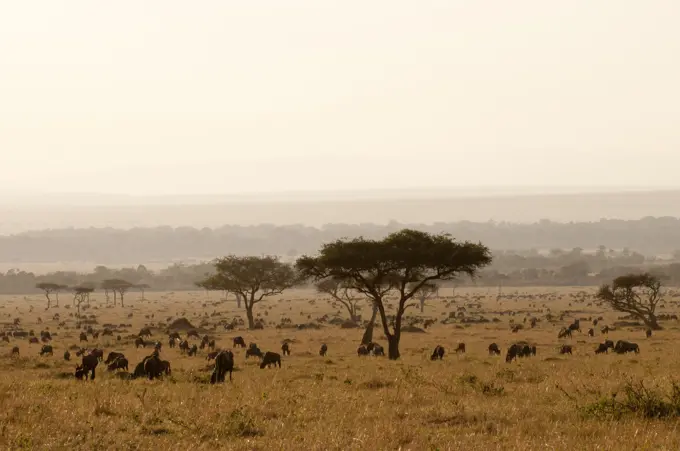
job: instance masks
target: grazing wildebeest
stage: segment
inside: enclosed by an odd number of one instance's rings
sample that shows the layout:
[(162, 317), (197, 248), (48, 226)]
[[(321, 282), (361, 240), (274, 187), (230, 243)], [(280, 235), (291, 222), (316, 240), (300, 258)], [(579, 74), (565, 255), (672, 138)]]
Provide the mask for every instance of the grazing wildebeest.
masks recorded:
[(607, 353), (608, 353), (609, 346), (605, 343), (600, 343), (596, 349), (595, 352), (596, 354)]
[(140, 336), (135, 339), (135, 347), (138, 348), (141, 346), (142, 347), (146, 347), (146, 343), (144, 339)]
[(143, 337), (151, 337), (152, 335), (151, 331), (149, 327), (143, 327), (140, 331), (138, 335), (138, 336)]
[(209, 349), (214, 351), (216, 347), (216, 343), (215, 340), (210, 340), (208, 343), (208, 347)]
[(234, 338), (233, 339), (233, 347), (238, 347), (245, 348), (246, 346), (245, 341), (242, 336), (238, 336)]
[(290, 355), (290, 350), (289, 345), (287, 342), (283, 344), (281, 348), (284, 356), (286, 355)]
[(160, 367), (163, 373), (168, 376), (171, 374), (171, 367), (169, 361), (165, 360), (161, 360), (160, 363)]
[(581, 332), (580, 325), (580, 321), (581, 320), (577, 319), (570, 325), (569, 325), (568, 329), (572, 331), (576, 331)]
[(87, 381), (87, 375), (90, 371), (90, 380), (95, 380), (95, 371), (99, 361), (95, 356), (90, 355), (82, 356), (82, 364), (77, 366), (75, 373), (75, 377), (82, 380), (84, 377)]
[(41, 331), (40, 336), (41, 334), (41, 339), (43, 339), (52, 340), (52, 339), (51, 335), (49, 331)]
[(369, 355), (369, 351), (365, 345), (360, 345), (357, 350), (358, 357), (359, 356), (365, 356)]
[(100, 362), (103, 360), (104, 356), (104, 351), (96, 348), (89, 352), (89, 355), (96, 357)]
[(189, 351), (190, 346), (187, 340), (184, 340), (180, 342), (179, 347), (181, 353), (183, 353)]
[(455, 351), (457, 353), (465, 353), (466, 351), (466, 347), (465, 343), (459, 343)]
[(489, 355), (499, 355), (501, 354), (501, 350), (500, 349), (496, 343), (493, 343), (489, 345), (488, 349)]
[(188, 332), (187, 335), (188, 338), (193, 338), (200, 339), (200, 337), (197, 331), (196, 330), (192, 330)]
[(39, 343), (39, 339), (36, 337), (32, 337), (30, 338), (29, 339), (29, 344), (37, 344)]
[(652, 336), (652, 330), (651, 328), (647, 328), (645, 332), (646, 333), (646, 337), (649, 338)]
[(266, 365), (269, 369), (273, 363), (275, 368), (278, 363), (279, 369), (281, 366), (281, 356), (277, 353), (267, 351), (264, 355), (260, 367), (262, 370)]
[(53, 354), (53, 349), (51, 345), (43, 345), (40, 352), (40, 356), (42, 356), (46, 354), (49, 354), (51, 357)]
[(263, 356), (263, 354), (261, 350), (256, 346), (250, 346), (246, 351), (245, 355), (246, 359), (252, 356), (260, 358), (264, 357)]
[(572, 346), (570, 345), (562, 345), (560, 349), (560, 354), (568, 354), (572, 355)]
[(601, 333), (607, 335), (610, 330), (609, 326), (605, 326), (601, 329)]
[(215, 366), (211, 377), (210, 384), (220, 383), (224, 382), (226, 373), (229, 372), (230, 380), (232, 382), (232, 374), (234, 366), (234, 359), (232, 351), (225, 350), (218, 353), (215, 359)]
[(10, 342), (10, 340), (9, 336), (6, 336), (6, 335), (2, 337), (2, 341), (4, 341), (8, 343)]
[(614, 349), (614, 342), (611, 340), (605, 340), (604, 344), (609, 348), (612, 349)]
[(152, 380), (155, 378), (160, 378), (164, 370), (164, 366), (157, 353), (154, 352), (150, 355), (144, 358), (136, 367), (132, 377), (134, 378), (145, 377), (145, 376)]
[(196, 344), (195, 344), (189, 349), (188, 354), (190, 356), (194, 356), (197, 354), (198, 348)]
[(128, 372), (128, 360), (124, 357), (118, 357), (108, 365), (108, 371), (114, 371), (119, 369), (123, 369)]
[(326, 356), (328, 348), (326, 344), (322, 344), (321, 349), (320, 347), (319, 355), (323, 357), (324, 356)]
[(116, 359), (125, 357), (123, 353), (115, 352), (110, 352), (104, 362), (107, 365), (115, 361)]
[(631, 352), (640, 353), (639, 346), (635, 343), (629, 342), (621, 340), (619, 340), (614, 347), (614, 351), (619, 354)]
[(596, 319), (598, 318), (594, 319), (592, 323), (595, 328), (598, 324), (598, 319)]
[(71, 355), (69, 351), (67, 350), (66, 350), (63, 355), (64, 360), (66, 361), (70, 361)]
[(12, 349), (11, 354), (13, 356), (19, 356), (20, 351), (18, 346), (14, 346)]
[(170, 339), (169, 337), (169, 347), (171, 348), (175, 348), (176, 344), (176, 339), (171, 337)]
[(220, 351), (214, 351), (207, 354), (206, 360), (210, 360), (215, 359), (217, 355), (218, 355)]
[(179, 333), (177, 332), (173, 332), (169, 334), (169, 338), (172, 339), (176, 339), (180, 341), (181, 341), (181, 338)]
[(79, 338), (80, 341), (88, 341), (87, 334), (85, 332), (81, 332)]
[(436, 359), (442, 360), (444, 355), (445, 351), (443, 347), (439, 345), (437, 345), (434, 349), (434, 350), (431, 356), (431, 360), (438, 360)]
[(567, 337), (571, 338), (572, 336), (572, 330), (569, 328), (564, 328), (564, 327), (559, 331), (558, 336), (558, 338), (563, 338)]
[(367, 350), (375, 356), (384, 356), (384, 348), (380, 345), (376, 343), (371, 342), (366, 346)]
[(506, 356), (506, 362), (510, 362), (520, 356), (520, 354), (522, 351), (522, 346), (517, 344), (512, 344), (508, 349)]
[(594, 329), (592, 328), (591, 327), (588, 331), (588, 336), (593, 337), (594, 337)]

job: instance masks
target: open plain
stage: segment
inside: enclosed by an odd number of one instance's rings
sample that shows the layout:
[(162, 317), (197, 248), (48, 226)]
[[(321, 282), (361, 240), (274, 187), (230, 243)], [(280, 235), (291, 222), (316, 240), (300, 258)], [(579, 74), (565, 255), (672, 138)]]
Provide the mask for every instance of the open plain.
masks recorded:
[[(95, 381), (74, 380), (75, 350), (81, 345), (70, 297), (62, 293), (59, 306), (45, 311), (45, 297), (16, 295), (0, 297), (0, 328), (52, 332), (54, 356), (38, 356), (42, 344), (30, 344), (26, 337), (0, 342), (0, 446), (4, 449), (230, 449), (389, 450), (596, 449), (601, 450), (680, 449), (679, 423), (676, 419), (652, 418), (641, 410), (615, 415), (605, 407), (613, 398), (624, 401), (626, 383), (639, 384), (661, 395), (671, 392), (680, 367), (676, 344), (680, 338), (678, 320), (662, 321), (663, 329), (646, 338), (643, 327), (620, 324), (605, 338), (600, 327), (616, 325), (621, 315), (593, 302), (594, 288), (504, 288), (501, 298), (492, 288), (442, 289), (440, 297), (428, 300), (423, 313), (417, 308), (409, 309), (407, 316), (420, 329), (425, 318), (438, 320), (423, 332), (403, 332), (401, 340), (401, 360), (391, 361), (384, 357), (357, 357), (363, 329), (330, 324), (334, 317), (347, 318), (347, 311), (312, 290), (291, 290), (255, 306), (256, 315), (265, 321), (265, 329), (251, 331), (242, 326), (226, 331), (223, 325), (245, 315), (232, 297), (225, 301), (218, 292), (147, 292), (143, 301), (138, 293), (128, 293), (125, 306), (106, 306), (103, 292), (92, 293), (90, 307), (84, 311), (94, 331), (112, 328), (113, 336), (89, 337), (84, 346), (125, 353), (131, 369), (152, 350), (134, 347), (134, 336), (146, 325), (163, 345), (160, 357), (171, 362), (172, 374), (160, 380), (129, 380), (99, 364)], [(233, 349), (236, 366), (231, 383), (209, 385), (213, 364), (206, 359), (207, 349), (192, 358), (168, 347), (167, 326), (179, 318), (186, 318), (198, 331), (216, 338), (217, 347), (232, 349), (232, 338), (239, 335), (266, 351), (280, 352), (282, 340), (291, 340), (291, 355), (283, 357), (282, 368), (260, 369), (257, 358), (246, 359), (244, 349)], [(594, 354), (595, 347), (605, 339), (634, 341), (640, 345), (640, 354)], [(511, 344), (522, 339), (537, 346), (537, 355), (506, 363), (505, 354)], [(558, 331), (580, 317), (582, 333), (558, 340)], [(677, 305), (669, 293), (659, 313), (676, 315)], [(434, 346), (441, 345), (447, 350), (442, 362), (429, 360)], [(378, 318), (373, 341), (386, 346)], [(491, 357), (486, 349), (495, 341), (503, 354)], [(587, 335), (593, 319), (601, 317), (593, 338)], [(559, 346), (573, 345), (573, 355), (559, 355)], [(453, 352), (460, 342), (466, 343), (466, 353)], [(318, 355), (323, 342), (329, 347), (327, 357)], [(64, 361), (63, 353), (71, 348), (72, 361)], [(19, 357), (10, 355), (13, 346), (19, 346)], [(522, 330), (512, 333), (511, 325), (522, 324)], [(535, 328), (530, 327), (530, 317), (538, 319)], [(371, 312), (363, 307), (364, 320)]]

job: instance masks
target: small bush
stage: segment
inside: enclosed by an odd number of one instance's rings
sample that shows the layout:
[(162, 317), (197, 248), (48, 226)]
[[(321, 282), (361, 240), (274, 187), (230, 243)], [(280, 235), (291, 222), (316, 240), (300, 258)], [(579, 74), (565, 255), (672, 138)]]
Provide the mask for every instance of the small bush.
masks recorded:
[(622, 397), (616, 393), (609, 398), (601, 398), (594, 402), (581, 407), (581, 413), (585, 416), (618, 420), (627, 416), (635, 416), (647, 419), (658, 419), (676, 417), (680, 417), (680, 383), (672, 381), (670, 393), (664, 394), (658, 391), (645, 387), (641, 381), (637, 382), (628, 381), (622, 388)]

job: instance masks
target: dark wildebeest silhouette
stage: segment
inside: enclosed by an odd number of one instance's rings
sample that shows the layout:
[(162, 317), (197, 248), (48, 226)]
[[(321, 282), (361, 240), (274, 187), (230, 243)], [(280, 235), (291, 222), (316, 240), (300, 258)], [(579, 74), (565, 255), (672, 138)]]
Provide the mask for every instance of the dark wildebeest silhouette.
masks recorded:
[(144, 339), (141, 337), (137, 337), (135, 340), (135, 347), (137, 348), (142, 347), (146, 347), (146, 343)]
[(154, 346), (154, 349), (160, 353), (162, 349), (162, 344), (160, 342), (156, 342)]
[(51, 345), (43, 345), (40, 352), (40, 356), (42, 356), (46, 354), (49, 354), (51, 357), (53, 354), (53, 349)]
[(580, 325), (580, 321), (579, 319), (575, 319), (573, 323), (569, 325), (568, 329), (572, 331), (576, 331), (581, 332)]
[(116, 359), (125, 357), (123, 353), (115, 352), (110, 352), (104, 362), (107, 365), (115, 361)]
[(148, 377), (151, 381), (155, 378), (160, 378), (165, 368), (157, 353), (154, 352), (150, 355), (144, 358), (136, 367), (132, 377), (135, 378), (144, 377)]
[(567, 337), (571, 338), (572, 336), (572, 330), (569, 328), (563, 328), (559, 331), (558, 336), (558, 338), (563, 338)]
[(69, 351), (67, 350), (66, 350), (63, 355), (64, 360), (66, 361), (70, 361), (71, 355)]
[(614, 347), (614, 351), (619, 354), (631, 352), (640, 353), (639, 346), (635, 343), (629, 342), (621, 340), (619, 340)]
[(89, 355), (91, 355), (97, 358), (100, 362), (103, 360), (104, 356), (104, 351), (96, 348), (89, 352)]
[(646, 337), (649, 338), (652, 336), (652, 330), (651, 328), (647, 328), (645, 332), (646, 333)]
[(275, 368), (278, 363), (279, 369), (281, 366), (281, 356), (277, 353), (267, 351), (264, 355), (260, 367), (262, 370), (266, 365), (269, 369), (273, 363)]
[(597, 326), (599, 321), (598, 321), (597, 317), (596, 319), (594, 319), (592, 323), (595, 328)]
[(179, 341), (181, 341), (181, 338), (179, 333), (177, 332), (173, 332), (169, 334), (169, 338), (171, 339), (175, 339)]
[(506, 356), (506, 362), (510, 362), (515, 359), (519, 356), (522, 350), (522, 346), (517, 344), (512, 344), (508, 349)]
[(138, 335), (140, 337), (151, 337), (152, 335), (151, 331), (149, 327), (143, 327), (140, 331)]
[(215, 366), (211, 377), (210, 384), (220, 383), (224, 382), (226, 373), (229, 372), (230, 381), (232, 381), (232, 374), (234, 366), (234, 359), (232, 351), (225, 350), (218, 353), (215, 359)]
[(572, 346), (570, 345), (562, 345), (559, 353), (563, 355), (565, 354), (569, 354), (572, 355)]
[(376, 343), (370, 342), (366, 347), (366, 348), (370, 354), (371, 353), (375, 356), (384, 356), (384, 348), (380, 345)]
[(214, 351), (216, 347), (216, 343), (215, 340), (210, 340), (208, 343), (208, 348), (213, 351)]
[(80, 341), (86, 341), (87, 343), (88, 339), (87, 336), (85, 332), (81, 332), (79, 338)]
[(233, 338), (233, 346), (234, 348), (237, 347), (245, 348), (246, 346), (245, 340), (240, 336), (236, 336), (238, 337)]
[(322, 344), (319, 353), (319, 355), (323, 357), (324, 356), (326, 356), (328, 348), (326, 344)]
[(5, 335), (6, 336), (2, 336), (2, 341), (4, 341), (8, 343), (10, 342), (10, 340), (9, 336)]
[(607, 353), (609, 348), (613, 348), (613, 344), (612, 342), (608, 340), (608, 342), (602, 343), (599, 344), (595, 351), (596, 354)]
[(187, 340), (184, 340), (179, 343), (179, 348), (181, 353), (187, 352), (189, 349), (190, 348), (189, 343)]
[(434, 350), (431, 356), (431, 360), (438, 360), (436, 359), (442, 360), (444, 355), (445, 351), (443, 347), (439, 345), (437, 345), (434, 349)]
[(489, 355), (499, 355), (501, 354), (501, 350), (500, 349), (496, 343), (493, 343), (489, 345), (488, 349)]
[(290, 355), (290, 350), (289, 345), (288, 343), (284, 343), (281, 348), (282, 349), (282, 353), (285, 357), (285, 355)]
[(252, 357), (256, 357), (260, 358), (264, 357), (262, 352), (256, 345), (254, 346), (251, 345), (246, 351), (245, 355), (246, 359), (252, 356)]
[(369, 355), (370, 352), (369, 351), (365, 345), (360, 345), (357, 350), (357, 351), (358, 356), (365, 356)]
[(13, 356), (19, 356), (20, 351), (18, 346), (14, 346), (12, 349), (11, 354)]
[(39, 339), (36, 337), (32, 337), (30, 338), (29, 339), (29, 344), (37, 344), (39, 343)]
[(607, 335), (610, 330), (609, 326), (605, 326), (601, 329), (601, 333), (605, 335)]
[(171, 366), (168, 360), (161, 360), (160, 363), (160, 367), (163, 373), (168, 376), (171, 374)]
[(588, 331), (588, 336), (593, 337), (594, 337), (594, 329), (592, 328), (591, 327)]
[(459, 343), (455, 351), (457, 353), (465, 353), (466, 351), (466, 347), (465, 343)]
[(217, 355), (218, 355), (220, 351), (212, 351), (214, 352), (209, 352), (206, 357), (206, 360), (211, 360), (215, 359)]
[(188, 338), (193, 338), (200, 339), (200, 337), (197, 331), (196, 330), (192, 330), (188, 332), (187, 335)]
[(114, 371), (119, 369), (123, 369), (128, 372), (128, 360), (124, 357), (118, 357), (112, 362), (108, 365), (108, 371)]
[(194, 356), (197, 354), (198, 348), (196, 344), (195, 344), (189, 349), (188, 354), (190, 356)]
[(40, 336), (41, 334), (41, 339), (53, 340), (52, 339), (52, 337), (49, 331), (41, 331)]
[(177, 343), (175, 338), (171, 337), (170, 339), (169, 337), (169, 347), (171, 348), (175, 348), (176, 344)]
[(95, 380), (95, 371), (99, 361), (96, 356), (88, 355), (82, 356), (82, 364), (76, 367), (75, 376), (78, 379), (82, 380), (84, 378), (86, 381), (88, 378), (88, 371), (90, 374), (89, 380)]

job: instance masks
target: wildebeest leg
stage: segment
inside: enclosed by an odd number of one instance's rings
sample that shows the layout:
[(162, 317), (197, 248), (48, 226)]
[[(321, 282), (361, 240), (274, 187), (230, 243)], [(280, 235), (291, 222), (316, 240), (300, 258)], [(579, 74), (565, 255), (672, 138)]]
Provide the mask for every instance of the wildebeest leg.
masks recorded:
[(93, 367), (91, 371), (91, 375), (90, 380), (94, 380), (95, 378), (95, 369), (97, 369)]

